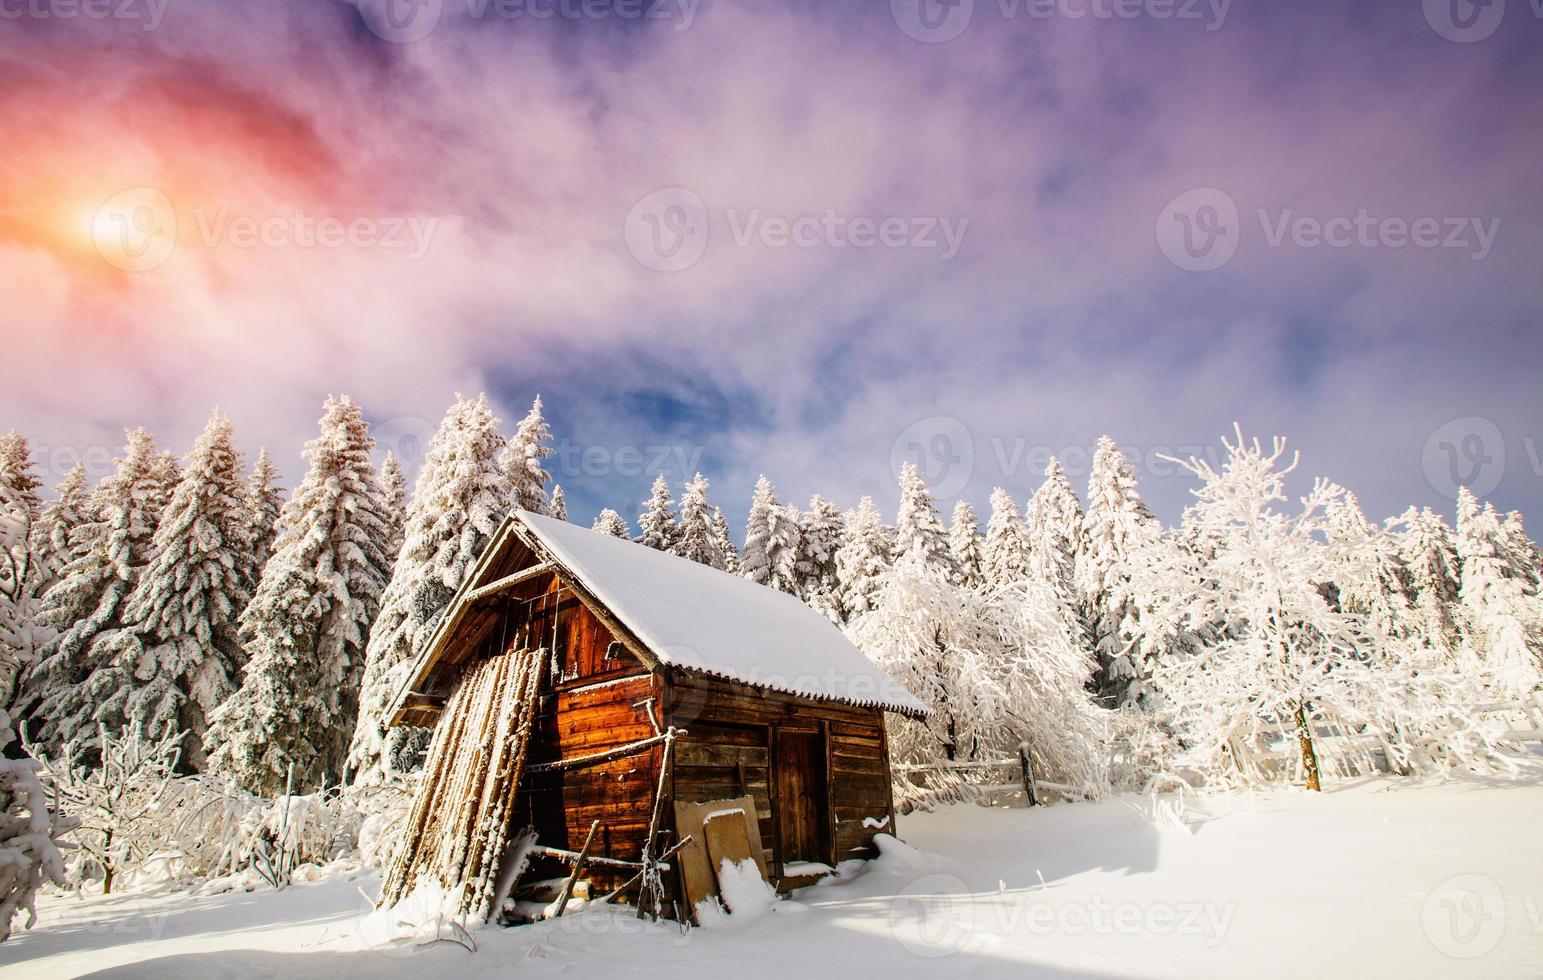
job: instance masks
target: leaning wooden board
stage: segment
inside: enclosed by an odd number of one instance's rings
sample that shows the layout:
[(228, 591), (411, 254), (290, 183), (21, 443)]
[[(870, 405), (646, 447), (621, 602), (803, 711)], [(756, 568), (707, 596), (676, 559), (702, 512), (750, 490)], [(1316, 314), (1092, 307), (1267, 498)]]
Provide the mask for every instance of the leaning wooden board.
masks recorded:
[[(748, 857), (754, 860), (763, 879), (768, 878), (759, 826), (759, 819), (753, 797), (745, 796), (739, 798), (695, 803), (675, 803), (676, 833), (678, 838), (690, 834), (692, 839), (677, 855), (677, 862), (685, 889), (687, 904), (694, 919), (696, 903), (706, 898), (714, 898), (718, 895), (717, 878), (707, 827), (709, 816), (718, 840), (717, 846), (721, 855), (729, 856), (728, 850), (737, 846), (743, 850), (735, 852), (735, 861)], [(724, 834), (725, 823), (736, 812), (744, 830), (744, 836)], [(744, 843), (730, 844), (730, 836)]]

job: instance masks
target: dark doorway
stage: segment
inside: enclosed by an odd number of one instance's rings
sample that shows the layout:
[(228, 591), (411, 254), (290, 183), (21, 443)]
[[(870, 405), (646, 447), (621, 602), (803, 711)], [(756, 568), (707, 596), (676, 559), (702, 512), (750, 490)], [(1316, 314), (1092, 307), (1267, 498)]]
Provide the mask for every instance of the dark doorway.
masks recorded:
[(829, 862), (830, 855), (825, 743), (821, 731), (787, 730), (779, 727), (774, 730), (772, 783), (777, 805), (777, 833), (781, 850), (778, 857), (785, 864), (798, 861)]

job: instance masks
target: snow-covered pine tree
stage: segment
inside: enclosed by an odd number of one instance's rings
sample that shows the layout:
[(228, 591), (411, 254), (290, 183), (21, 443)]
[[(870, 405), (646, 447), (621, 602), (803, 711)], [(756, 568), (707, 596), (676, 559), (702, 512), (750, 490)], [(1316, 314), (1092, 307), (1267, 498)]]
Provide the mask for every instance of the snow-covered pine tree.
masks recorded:
[(381, 497), (388, 530), (385, 549), (393, 562), (403, 543), (405, 531), (407, 498), (406, 476), (394, 451), (388, 449), (380, 470)]
[(836, 556), (843, 542), (846, 522), (839, 508), (818, 493), (811, 498), (807, 512), (803, 515), (799, 538), (799, 553), (795, 566), (799, 596), (809, 605), (839, 625), (842, 619), (836, 563)]
[(757, 482), (747, 520), (744, 551), (741, 560), (740, 573), (749, 580), (796, 595), (799, 522), (797, 507), (783, 505), (777, 500), (774, 488), (765, 476), (761, 475)]
[(978, 588), (983, 582), (984, 541), (972, 508), (967, 501), (959, 500), (954, 507), (949, 535), (950, 551), (956, 567), (955, 580), (957, 584), (970, 588)]
[(714, 506), (711, 520), (714, 541), (719, 550), (723, 569), (738, 575), (740, 568), (740, 557), (726, 518), (720, 506)]
[(1460, 646), (1459, 565), (1451, 530), (1440, 516), (1428, 507), (1421, 509), (1411, 507), (1398, 519), (1404, 529), (1399, 540), (1400, 557), (1408, 576), (1409, 610), (1412, 637), (1417, 644), (1449, 662)]
[(542, 398), (537, 395), (530, 411), (520, 423), (500, 462), (513, 490), (515, 507), (540, 514), (547, 514), (549, 505), (546, 486), (550, 478), (541, 463), (557, 451), (549, 444), (552, 436), (542, 413)]
[(509, 509), (514, 492), (499, 459), (505, 443), (485, 394), (472, 401), (458, 395), (429, 445), (407, 513), (404, 545), (399, 551), (370, 632), (358, 720), (353, 735), (347, 768), (355, 783), (370, 784), (413, 767), (427, 740), (421, 730), (388, 727), (386, 713), (409, 668), (473, 564), (478, 560)]
[(568, 517), (566, 495), (561, 485), (554, 485), (548, 510), (549, 515), (560, 521), (567, 521)]
[(261, 448), (253, 469), (248, 488), (249, 508), (253, 516), (253, 555), (255, 565), (260, 573), (270, 556), (279, 529), (278, 522), (283, 502), (283, 489), (278, 485), (281, 478), (280, 473), (271, 461), (266, 448)]
[(592, 529), (618, 538), (631, 539), (631, 531), (624, 518), (614, 509), (606, 508), (601, 511), (592, 525)]
[(248, 492), (243, 480), (243, 458), (234, 445), (233, 425), (217, 409), (189, 455), (186, 467), (151, 541), (151, 557), (123, 608), (124, 629), (112, 645), (112, 653), (125, 684), (121, 712), (115, 705), (111, 715), (147, 732), (184, 731), (183, 764), (195, 772), (204, 767), (203, 738), (210, 714), (236, 690), (245, 658), (238, 634), (238, 622), (256, 584)]
[(895, 528), (895, 548), (897, 557), (918, 550), (925, 561), (933, 564), (952, 579), (958, 572), (949, 545), (948, 536), (934, 503), (933, 496), (916, 464), (908, 462), (903, 464), (899, 478), (900, 499)]
[(854, 510), (846, 514), (846, 530), (843, 542), (836, 553), (836, 567), (840, 604), (844, 620), (850, 623), (875, 608), (878, 594), (894, 560), (893, 543), (879, 511), (871, 497), (864, 496)]
[(652, 484), (650, 499), (643, 502), (644, 511), (639, 518), (639, 543), (665, 552), (676, 553), (678, 528), (677, 514), (673, 509), (673, 497), (668, 482), (661, 472)]
[(1088, 501), (1083, 530), (1084, 550), (1076, 563), (1075, 579), (1100, 667), (1095, 682), (1101, 702), (1114, 708), (1137, 697), (1143, 677), (1150, 676), (1153, 651), (1138, 649), (1131, 638), (1141, 630), (1135, 621), (1141, 604), (1131, 600), (1131, 553), (1149, 544), (1161, 528), (1137, 492), (1137, 482), (1131, 467), (1113, 440), (1104, 435), (1099, 440), (1090, 471)]
[(78, 462), (54, 488), (55, 498), (44, 505), (38, 526), (38, 546), (41, 558), (47, 569), (47, 579), (50, 585), (58, 580), (63, 570), (78, 554), (72, 550), (71, 537), (76, 529), (91, 516), (91, 495), (87, 483), (85, 465)]
[(692, 561), (718, 568), (723, 568), (723, 554), (715, 537), (712, 522), (712, 510), (707, 495), (710, 483), (699, 471), (683, 490), (678, 523), (674, 534), (675, 542), (673, 552)]
[(128, 682), (112, 653), (124, 627), (122, 607), (152, 555), (152, 542), (166, 499), (167, 466), (152, 437), (142, 429), (127, 430), (125, 448), (113, 471), (92, 494), (91, 517), (70, 536), (76, 557), (63, 569), (61, 580), (45, 595), (38, 618), (42, 624), (59, 632), (47, 642), (23, 689), (29, 737), (57, 756), (71, 743), (80, 743), (82, 758), (92, 761), (100, 722), (115, 730), (124, 724), (122, 710)]
[(0, 709), (12, 703), (22, 676), (37, 659), (40, 650), (50, 637), (50, 630), (37, 622), (43, 593), (53, 584), (54, 570), (48, 560), (48, 544), (38, 491), (40, 484), (26, 439), (13, 431), (0, 437)]
[(1481, 505), (1467, 487), (1458, 488), (1456, 549), (1461, 563), (1460, 601), (1463, 614), (1465, 660), (1480, 671), (1488, 687), (1499, 696), (1509, 698), (1530, 697), (1543, 681), (1543, 621), (1537, 597), (1527, 595), (1527, 583), (1519, 576), (1506, 552), (1500, 517), (1491, 505)]
[(1371, 524), (1365, 517), (1354, 494), (1348, 491), (1328, 504), (1326, 530), (1336, 565), (1333, 583), (1341, 609), (1365, 617), (1376, 636), (1407, 638), (1413, 631), (1408, 600), (1408, 575), (1398, 554), (1397, 540), (1382, 528)]
[(1011, 495), (1003, 487), (995, 487), (991, 495), (992, 514), (988, 522), (983, 555), (982, 574), (985, 585), (994, 588), (999, 588), (1027, 579), (1030, 559), (1030, 543), (1026, 526)]
[(371, 456), (374, 444), (360, 407), (345, 396), (326, 400), (319, 436), (305, 447), (311, 468), (284, 508), (282, 534), (240, 623), (249, 658), (240, 689), (216, 711), (205, 740), (211, 770), (229, 773), (247, 790), (270, 796), (284, 791), (288, 767), (293, 766), (298, 791), (339, 781), (356, 721), (367, 630), (375, 617), (390, 562), (384, 551), (388, 530)]
[(1543, 590), (1543, 554), (1526, 533), (1521, 512), (1513, 510), (1501, 521), (1500, 545), (1510, 564), (1513, 576), (1521, 580), (1526, 594), (1537, 597)]
[(36, 921), (35, 900), (38, 889), (45, 884), (62, 886), (66, 883), (64, 862), (60, 847), (63, 834), (75, 826), (75, 822), (55, 810), (37, 774), (38, 763), (29, 757), (16, 758), (12, 744), (16, 736), (10, 715), (0, 708), (0, 943), (9, 939), (17, 912), (26, 912), (25, 929)]
[[(1052, 583), (1081, 619), (1081, 602), (1076, 585), (1076, 566), (1083, 549), (1083, 529), (1085, 518), (1081, 505), (1058, 459), (1052, 456), (1047, 466), (1045, 478), (1030, 500), (1025, 510), (1025, 524), (1029, 543), (1031, 571), (1053, 576)], [(1081, 630), (1084, 640), (1089, 627), (1082, 621)]]

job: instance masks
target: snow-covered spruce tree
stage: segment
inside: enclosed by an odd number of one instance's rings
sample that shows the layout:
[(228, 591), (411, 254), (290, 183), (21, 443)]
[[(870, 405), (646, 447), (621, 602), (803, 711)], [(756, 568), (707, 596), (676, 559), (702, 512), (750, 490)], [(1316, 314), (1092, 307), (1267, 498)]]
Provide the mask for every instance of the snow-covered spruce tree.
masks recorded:
[(375, 618), (390, 562), (384, 551), (387, 529), (370, 455), (374, 444), (360, 408), (346, 396), (327, 399), (318, 437), (305, 447), (311, 469), (284, 508), (282, 534), (240, 623), (248, 658), (240, 689), (216, 711), (205, 740), (211, 770), (228, 773), (249, 791), (272, 796), (285, 790), (287, 769), (293, 764), (297, 790), (339, 781), (356, 721), (367, 630)]
[(718, 568), (723, 568), (723, 554), (715, 537), (712, 522), (712, 510), (707, 495), (710, 483), (699, 471), (686, 486), (682, 494), (679, 521), (675, 533), (674, 553), (696, 562)]
[[(1076, 585), (1076, 566), (1083, 549), (1083, 530), (1085, 518), (1081, 505), (1058, 459), (1052, 457), (1047, 466), (1045, 479), (1031, 498), (1024, 513), (1031, 558), (1030, 568), (1053, 576), (1053, 583), (1067, 602), (1081, 614), (1081, 602)], [(1082, 631), (1088, 631), (1085, 622)]]
[(112, 647), (118, 666), (129, 685), (121, 714), (128, 724), (149, 732), (187, 732), (181, 747), (184, 764), (195, 772), (205, 767), (203, 740), (211, 713), (235, 691), (246, 659), (238, 635), (238, 621), (250, 598), (259, 573), (253, 559), (249, 502), (243, 479), (244, 460), (235, 447), (232, 423), (217, 409), (187, 459), (186, 468), (152, 540), (152, 556), (125, 605), (123, 616), (126, 627)]
[(537, 514), (547, 514), (549, 505), (546, 485), (550, 478), (541, 463), (557, 451), (549, 444), (552, 437), (542, 413), (542, 400), (538, 394), (530, 411), (520, 423), (501, 459), (501, 463), (513, 492), (514, 506)]
[(29, 757), (13, 758), (12, 744), (16, 736), (10, 716), (4, 709), (0, 709), (0, 943), (9, 939), (17, 912), (25, 912), (27, 917), (22, 927), (28, 928), (36, 922), (35, 900), (38, 889), (45, 884), (62, 886), (66, 883), (64, 861), (59, 844), (64, 834), (74, 828), (74, 821), (54, 810), (37, 773), (41, 764)]
[(1492, 506), (1482, 506), (1467, 487), (1461, 487), (1458, 496), (1456, 548), (1461, 564), (1460, 597), (1464, 630), (1463, 659), (1482, 674), (1486, 687), (1498, 697), (1515, 698), (1529, 697), (1543, 681), (1543, 621), (1537, 597), (1527, 595), (1527, 581), (1515, 574), (1515, 567), (1505, 551), (1500, 518)]
[(278, 523), (283, 501), (283, 490), (279, 487), (280, 473), (271, 461), (267, 451), (264, 447), (259, 452), (248, 486), (248, 505), (253, 517), (253, 555), (254, 563), (260, 573), (271, 554), (273, 544), (278, 534)]
[(499, 461), (504, 441), (499, 432), (500, 421), (494, 414), (485, 395), (471, 401), (458, 395), (429, 445), (407, 513), (404, 544), (398, 553), (370, 633), (358, 717), (346, 768), (356, 784), (372, 784), (413, 767), (427, 740), (420, 729), (388, 728), (386, 712), (405, 675), (473, 564), (478, 560), (511, 506), (513, 490)]
[(1408, 577), (1410, 637), (1420, 646), (1450, 663), (1460, 645), (1459, 565), (1451, 530), (1442, 518), (1428, 507), (1421, 509), (1411, 507), (1398, 519), (1403, 528), (1399, 541), (1400, 559)]
[(1099, 665), (1096, 681), (1097, 695), (1106, 706), (1116, 707), (1138, 698), (1143, 678), (1150, 676), (1155, 651), (1139, 649), (1131, 639), (1141, 630), (1137, 622), (1139, 604), (1131, 600), (1130, 557), (1136, 548), (1149, 545), (1162, 530), (1137, 492), (1137, 482), (1126, 458), (1107, 435), (1099, 439), (1090, 473), (1088, 503), (1083, 529), (1084, 550), (1076, 562), (1075, 580)]
[[(875, 598), (874, 607), (847, 627), (848, 637), (891, 676), (935, 710), (925, 721), (900, 721), (891, 730), (891, 752), (897, 763), (927, 764), (1011, 758), (1025, 744), (1042, 778), (1072, 785), (1088, 796), (1102, 795), (1108, 788), (1102, 713), (1090, 704), (1085, 691), (1093, 666), (1090, 656), (1073, 643), (1053, 592), (1045, 583), (1018, 582), (1003, 588), (976, 590), (955, 584), (918, 549), (900, 556)], [(914, 800), (949, 798), (961, 788), (958, 772), (945, 772), (926, 777), (914, 791), (901, 787)]]
[(982, 574), (986, 586), (996, 588), (1022, 581), (1027, 578), (1030, 556), (1027, 528), (1011, 495), (1003, 487), (995, 487), (991, 495), (992, 514), (988, 522), (983, 555)]
[(63, 570), (60, 581), (45, 595), (38, 618), (42, 624), (59, 632), (42, 649), (39, 661), (26, 682), (23, 697), (29, 739), (34, 739), (52, 755), (61, 755), (64, 747), (79, 740), (84, 758), (90, 762), (100, 722), (115, 730), (124, 724), (123, 708), (131, 683), (113, 654), (125, 626), (123, 606), (153, 554), (152, 540), (166, 501), (168, 468), (152, 437), (141, 428), (126, 431), (126, 446), (113, 471), (92, 494), (92, 514), (70, 537), (76, 557)]
[(1501, 522), (1500, 547), (1510, 563), (1513, 576), (1521, 580), (1526, 594), (1536, 596), (1543, 592), (1543, 554), (1535, 543), (1526, 535), (1521, 512), (1512, 510)]
[[(1460, 765), (1487, 765), (1495, 760), (1488, 738), (1463, 712), (1472, 699), (1460, 675), (1411, 665), (1413, 659), (1370, 626), (1366, 617), (1337, 608), (1320, 586), (1333, 577), (1337, 560), (1327, 540), (1327, 509), (1343, 496), (1343, 489), (1319, 479), (1297, 513), (1282, 511), (1285, 479), (1297, 462), (1283, 464), (1284, 442), (1277, 439), (1269, 452), (1237, 431), (1237, 442), (1224, 442), (1229, 458), (1220, 471), (1195, 457), (1182, 464), (1202, 481), (1186, 519), (1210, 548), (1168, 548), (1163, 561), (1135, 562), (1138, 588), (1157, 599), (1146, 616), (1174, 622), (1205, 638), (1203, 644), (1177, 645), (1156, 661), (1153, 679), (1175, 733), (1186, 748), (1186, 763), (1221, 785), (1303, 779), (1310, 790), (1320, 787), (1320, 773), (1365, 773), (1382, 759), (1397, 771), (1424, 771)], [(1324, 733), (1350, 737), (1325, 741)]]
[(893, 545), (880, 513), (871, 497), (863, 497), (856, 508), (847, 514), (845, 539), (835, 555), (840, 604), (844, 620), (850, 623), (873, 609), (884, 580), (894, 561)]
[(406, 476), (393, 450), (388, 450), (383, 460), (380, 472), (381, 497), (388, 530), (385, 549), (387, 555), (394, 561), (404, 541), (407, 499)]
[(548, 510), (549, 516), (561, 521), (567, 521), (568, 515), (565, 491), (561, 486), (554, 484)]
[(714, 540), (719, 550), (723, 569), (738, 575), (740, 568), (740, 557), (726, 518), (720, 506), (714, 506), (711, 519)]
[(809, 605), (838, 625), (842, 620), (836, 557), (844, 539), (845, 522), (839, 507), (817, 493), (811, 498), (807, 512), (803, 515), (799, 536), (799, 552), (795, 567), (799, 596)]
[(763, 474), (757, 482), (747, 520), (744, 551), (741, 560), (740, 573), (751, 581), (797, 595), (797, 567), (800, 516), (796, 507), (781, 504), (776, 497), (774, 488)]
[(1354, 494), (1347, 492), (1328, 504), (1326, 530), (1337, 567), (1332, 582), (1340, 608), (1364, 617), (1378, 635), (1406, 639), (1414, 632), (1408, 599), (1408, 575), (1399, 556), (1397, 540), (1383, 528), (1371, 524), (1365, 517)]
[(616, 511), (606, 507), (598, 515), (592, 526), (593, 530), (621, 538), (630, 540), (631, 532), (624, 518)]
[(39, 555), (46, 567), (49, 586), (58, 581), (65, 567), (79, 555), (73, 549), (71, 542), (75, 529), (88, 520), (92, 513), (91, 496), (87, 483), (85, 465), (78, 462), (54, 488), (55, 498), (44, 505), (37, 527)]
[(42, 482), (35, 475), (31, 452), (25, 439), (13, 431), (0, 437), (0, 708), (12, 704), (23, 673), (31, 667), (52, 632), (37, 621), (43, 593), (53, 584), (55, 571), (48, 559), (48, 537), (42, 517), (42, 505), (37, 491)]
[(668, 482), (662, 474), (657, 475), (652, 485), (650, 499), (643, 502), (644, 511), (639, 518), (639, 530), (638, 543), (666, 552), (675, 553), (679, 528), (676, 514), (673, 508), (673, 497)]
[(951, 578), (957, 576), (957, 567), (950, 549), (948, 536), (934, 503), (934, 499), (917, 465), (908, 462), (903, 464), (899, 478), (900, 499), (895, 528), (895, 550), (898, 557), (917, 550), (924, 560), (933, 564)]
[(949, 534), (950, 549), (956, 568), (955, 579), (958, 584), (971, 588), (979, 587), (983, 583), (984, 541), (972, 507), (964, 499), (955, 503)]

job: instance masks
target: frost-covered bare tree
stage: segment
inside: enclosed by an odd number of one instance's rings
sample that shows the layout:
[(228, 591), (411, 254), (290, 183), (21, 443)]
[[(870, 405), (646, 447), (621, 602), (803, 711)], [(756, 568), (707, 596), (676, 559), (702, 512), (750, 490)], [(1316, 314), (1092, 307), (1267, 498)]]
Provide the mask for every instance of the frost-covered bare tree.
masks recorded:
[(1087, 795), (1101, 795), (1108, 787), (1105, 719), (1087, 698), (1086, 687), (1094, 665), (1089, 655), (1073, 643), (1057, 597), (1047, 584), (1021, 581), (1002, 588), (978, 590), (956, 585), (918, 549), (900, 557), (875, 597), (874, 606), (848, 626), (848, 637), (888, 673), (935, 711), (926, 721), (898, 721), (891, 730), (891, 750), (897, 763), (936, 766), (923, 785), (934, 790), (957, 783), (949, 767), (964, 762), (1013, 758), (1025, 744), (1041, 777), (1073, 786)]
[(66, 866), (60, 846), (61, 838), (75, 827), (75, 821), (56, 810), (38, 776), (41, 763), (30, 757), (15, 758), (12, 744), (16, 736), (9, 713), (0, 708), (0, 943), (9, 939), (17, 912), (25, 912), (27, 917), (22, 927), (29, 927), (36, 921), (35, 900), (38, 889), (45, 884), (62, 885), (66, 884)]
[(1189, 764), (1220, 783), (1246, 783), (1301, 778), (1310, 789), (1319, 789), (1323, 771), (1363, 772), (1379, 759), (1398, 771), (1496, 763), (1488, 738), (1464, 711), (1472, 692), (1461, 676), (1418, 663), (1406, 644), (1383, 634), (1369, 616), (1340, 608), (1322, 590), (1339, 566), (1328, 538), (1328, 513), (1344, 499), (1344, 489), (1319, 479), (1297, 509), (1286, 511), (1285, 481), (1298, 462), (1284, 460), (1285, 443), (1277, 439), (1269, 450), (1236, 432), (1236, 441), (1224, 441), (1228, 459), (1219, 471), (1200, 458), (1181, 464), (1201, 480), (1186, 522), (1209, 546), (1138, 553), (1134, 567), (1140, 588), (1156, 598), (1153, 615), (1203, 637), (1203, 642), (1177, 647), (1156, 662), (1154, 679)]

